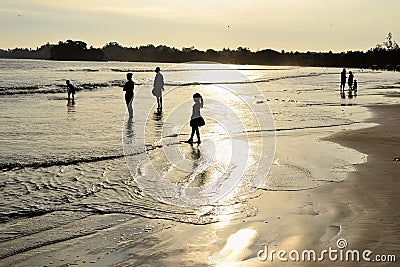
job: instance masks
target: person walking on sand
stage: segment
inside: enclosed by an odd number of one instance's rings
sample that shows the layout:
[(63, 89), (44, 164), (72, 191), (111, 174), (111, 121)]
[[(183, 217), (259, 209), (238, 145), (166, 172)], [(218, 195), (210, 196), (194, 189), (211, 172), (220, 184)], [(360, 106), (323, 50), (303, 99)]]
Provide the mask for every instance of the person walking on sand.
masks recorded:
[(350, 72), (349, 70), (349, 74), (348, 81), (349, 90), (350, 92), (353, 88), (353, 81), (354, 77), (351, 70)]
[(341, 95), (343, 91), (344, 93), (346, 81), (346, 70), (344, 67), (341, 73), (341, 82), (340, 87)]
[(125, 90), (125, 101), (128, 109), (129, 117), (132, 117), (133, 114), (132, 105), (133, 100), (134, 96), (134, 83), (132, 79), (133, 74), (131, 73), (127, 73), (126, 78), (127, 76), (127, 81), (124, 86), (123, 89), (124, 92)]
[(202, 96), (198, 93), (193, 94), (193, 99), (195, 103), (192, 108), (192, 113), (190, 123), (191, 129), (192, 127), (191, 135), (188, 141), (186, 142), (192, 144), (194, 135), (196, 132), (197, 138), (197, 143), (200, 144), (201, 142), (199, 128), (200, 127), (205, 125), (205, 122), (200, 113), (200, 109), (203, 108), (203, 100)]
[(70, 97), (72, 94), (72, 101), (74, 101), (74, 96), (76, 91), (75, 86), (70, 83), (70, 80), (66, 80), (67, 89), (68, 97), (68, 101), (70, 101)]
[(160, 67), (156, 67), (155, 71), (156, 73), (153, 86), (152, 93), (157, 99), (157, 112), (160, 113), (162, 112), (162, 91), (164, 91), (164, 80), (163, 76), (160, 72)]

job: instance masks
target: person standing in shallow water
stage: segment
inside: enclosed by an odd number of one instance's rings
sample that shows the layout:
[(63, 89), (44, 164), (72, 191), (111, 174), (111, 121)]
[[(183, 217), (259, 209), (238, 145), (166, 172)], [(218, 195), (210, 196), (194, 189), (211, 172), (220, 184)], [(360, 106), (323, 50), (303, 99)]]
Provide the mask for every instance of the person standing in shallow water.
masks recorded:
[(72, 94), (72, 101), (74, 101), (74, 96), (76, 91), (75, 86), (70, 83), (70, 80), (66, 80), (67, 89), (68, 97), (68, 101), (70, 101), (70, 97)]
[(123, 89), (124, 92), (125, 90), (125, 101), (128, 109), (129, 117), (132, 117), (133, 114), (132, 105), (134, 94), (134, 83), (132, 79), (133, 74), (131, 73), (127, 73), (126, 78), (127, 76), (127, 81), (124, 86)]
[(353, 88), (354, 94), (354, 96), (357, 96), (357, 92), (358, 88), (357, 80), (354, 80)]
[(357, 94), (357, 89), (358, 85), (357, 84), (357, 80), (354, 80), (353, 89), (354, 93)]
[(346, 81), (346, 70), (344, 67), (341, 73), (341, 81), (340, 88), (341, 94), (344, 93)]
[(157, 66), (155, 70), (156, 74), (156, 77), (155, 75), (154, 81), (152, 93), (157, 99), (157, 103), (158, 107), (157, 108), (157, 112), (160, 113), (162, 112), (162, 91), (164, 91), (164, 80), (163, 76), (160, 72), (160, 68), (158, 67)]
[(354, 77), (351, 70), (350, 72), (349, 70), (349, 74), (348, 81), (349, 90), (350, 92), (353, 88), (353, 81)]
[(205, 122), (200, 113), (200, 109), (203, 108), (203, 100), (202, 96), (198, 93), (193, 94), (193, 99), (195, 103), (192, 108), (192, 114), (191, 116), (190, 125), (192, 129), (190, 138), (187, 142), (191, 144), (193, 143), (193, 139), (195, 132), (197, 136), (197, 143), (200, 144), (201, 142), (199, 128), (200, 127), (205, 125)]

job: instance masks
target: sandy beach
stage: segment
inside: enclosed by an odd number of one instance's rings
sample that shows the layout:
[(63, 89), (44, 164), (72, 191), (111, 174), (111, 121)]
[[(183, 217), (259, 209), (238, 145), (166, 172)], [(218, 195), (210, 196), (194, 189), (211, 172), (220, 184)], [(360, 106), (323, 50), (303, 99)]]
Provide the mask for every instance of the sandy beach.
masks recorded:
[[(396, 255), (397, 259), (400, 253), (399, 218), (399, 197), (398, 193), (399, 185), (399, 141), (400, 131), (398, 114), (400, 110), (399, 104), (389, 106), (373, 106), (369, 107), (374, 113), (374, 117), (370, 120), (380, 126), (335, 134), (330, 139), (344, 146), (353, 148), (368, 155), (367, 163), (356, 166), (357, 171), (351, 174), (349, 179), (344, 182), (340, 190), (331, 188), (334, 193), (340, 191), (337, 196), (345, 198), (356, 212), (354, 218), (349, 218), (345, 221), (342, 235), (355, 247), (368, 248), (377, 253)], [(396, 265), (388, 262), (388, 266)]]
[[(373, 264), (362, 259), (358, 262), (341, 260), (319, 259), (323, 250), (338, 249), (338, 240), (347, 243), (341, 250), (371, 250), (371, 261), (377, 255), (399, 255), (399, 208), (397, 204), (399, 162), (394, 159), (399, 157), (399, 107), (392, 91), (398, 81), (396, 73), (357, 71), (357, 76), (364, 79), (363, 89), (357, 99), (340, 99), (338, 92), (332, 90), (337, 84), (337, 69), (290, 68), (270, 69), (254, 66), (241, 72), (218, 68), (213, 70), (202, 65), (167, 73), (172, 93), (165, 94), (164, 118), (152, 114), (146, 118), (147, 141), (145, 153), (138, 153), (139, 157), (149, 155), (155, 166), (168, 170), (169, 179), (186, 177), (183, 171), (175, 169), (163, 155), (165, 147), (177, 149), (188, 159), (194, 158), (193, 173), (198, 173), (196, 167), (224, 163), (224, 157), (211, 158), (214, 150), (229, 152), (226, 137), (212, 118), (218, 118), (221, 125), (229, 125), (233, 113), (252, 131), (234, 131), (230, 135), (235, 145), (246, 138), (253, 152), (259, 152), (259, 132), (272, 132), (268, 127), (254, 132), (254, 125), (246, 114), (244, 99), (255, 106), (268, 104), (275, 118), (276, 149), (271, 168), (258, 190), (241, 192), (225, 202), (189, 207), (168, 204), (151, 196), (136, 183), (135, 176), (129, 171), (121, 145), (121, 135), (127, 132), (122, 123), (125, 110), (121, 94), (121, 72), (111, 71), (117, 67), (124, 71), (128, 66), (124, 63), (76, 63), (74, 80), (87, 78), (87, 69), (99, 69), (89, 76), (92, 80), (91, 89), (78, 92), (75, 106), (65, 106), (65, 95), (60, 84), (65, 72), (73, 67), (61, 62), (56, 62), (35, 76), (49, 78), (41, 93), (14, 95), (15, 87), (9, 87), (10, 96), (2, 96), (3, 124), (8, 126), (2, 134), (3, 149), (1, 191), (4, 195), (1, 212), (0, 251), (0, 266), (293, 266), (325, 265), (330, 266), (369, 266)], [(193, 90), (204, 92), (206, 103), (203, 115), (207, 116), (202, 145), (192, 147), (173, 138), (188, 139), (188, 127), (182, 127), (177, 134), (164, 133), (161, 129), (172, 129), (188, 119), (182, 115), (192, 103), (188, 101)], [(154, 64), (138, 64), (135, 76), (142, 88), (153, 75)], [(135, 112), (142, 111), (146, 104), (152, 105), (155, 101), (148, 91), (140, 89), (136, 96)], [(295, 251), (315, 250), (316, 259), (294, 261), (288, 258), (288, 252)], [(195, 176), (194, 183), (208, 182), (218, 170), (210, 168), (209, 174)], [(265, 100), (256, 97), (246, 89), (254, 83), (264, 95)], [(221, 93), (224, 85), (236, 90), (231, 98)], [(277, 251), (286, 251), (287, 263), (278, 258)], [(219, 108), (226, 97), (232, 109)], [(266, 249), (273, 254), (263, 260)], [(24, 85), (19, 90), (32, 90)], [(392, 261), (386, 266), (396, 266)], [(59, 77), (54, 82), (53, 74)], [(214, 104), (211, 99), (221, 101)]]
[(0, 267), (237, 267), (289, 266), (364, 267), (400, 267), (400, 46), (398, 42), (400, 34), (400, 0), (330, 1), (284, 1), (280, 0), (254, 1), (109, 1), (105, 0), (65, 1), (1, 0), (0, 5), (0, 132)]
[[(369, 107), (375, 115), (370, 121), (380, 125), (351, 131), (341, 131), (326, 139), (360, 151), (368, 155), (368, 162), (354, 166), (357, 171), (350, 174), (349, 178), (340, 182), (334, 182), (309, 190), (284, 192), (274, 191), (257, 191), (256, 196), (248, 204), (254, 206), (254, 214), (231, 220), (230, 216), (219, 222), (205, 225), (196, 225), (118, 214), (91, 216), (89, 221), (81, 220), (67, 234), (54, 231), (43, 234), (43, 238), (51, 234), (64, 236), (60, 242), (1, 259), (1, 266), (193, 266), (283, 266), (287, 264), (276, 259), (272, 262), (261, 262), (255, 254), (268, 243), (271, 249), (291, 251), (292, 250), (314, 249), (320, 251), (329, 247), (336, 248), (337, 239), (346, 238), (349, 248), (361, 250), (370, 249), (374, 254), (399, 255), (400, 251), (398, 189), (399, 162), (393, 160), (398, 156), (399, 137), (400, 132), (398, 113), (400, 109), (399, 105)], [(372, 262), (342, 262), (337, 261), (334, 266), (370, 266)], [(332, 266), (332, 262), (327, 259), (314, 264)], [(87, 231), (85, 236), (74, 239), (74, 234), (80, 231)], [(102, 232), (89, 229), (103, 226), (108, 228)], [(394, 266), (394, 263), (380, 264), (378, 266)], [(297, 262), (298, 266), (305, 266), (304, 262)], [(117, 221), (121, 223), (116, 226), (111, 225)], [(19, 246), (11, 242), (10, 246)]]

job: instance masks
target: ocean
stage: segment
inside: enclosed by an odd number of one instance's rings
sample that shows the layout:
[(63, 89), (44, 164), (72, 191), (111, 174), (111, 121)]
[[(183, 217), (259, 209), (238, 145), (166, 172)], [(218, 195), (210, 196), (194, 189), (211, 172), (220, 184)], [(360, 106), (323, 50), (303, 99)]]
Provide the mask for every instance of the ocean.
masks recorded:
[[(1, 194), (0, 215), (0, 239), (4, 246), (13, 240), (23, 238), (30, 240), (29, 245), (9, 248), (0, 253), (2, 258), (61, 240), (78, 237), (117, 225), (118, 221), (96, 224), (83, 231), (45, 239), (36, 236), (42, 232), (54, 230), (90, 217), (106, 214), (124, 214), (147, 218), (156, 218), (192, 224), (205, 224), (217, 222), (221, 216), (232, 215), (239, 217), (251, 216), (258, 211), (246, 203), (246, 199), (257, 197), (260, 192), (277, 191), (307, 190), (328, 182), (344, 180), (355, 164), (365, 161), (366, 156), (353, 150), (350, 157), (344, 155), (342, 147), (319, 139), (328, 134), (343, 130), (370, 126), (364, 122), (371, 115), (364, 106), (397, 103), (390, 95), (400, 93), (400, 81), (398, 73), (393, 72), (352, 69), (358, 84), (357, 96), (341, 98), (339, 91), (341, 69), (329, 68), (278, 66), (224, 65), (207, 62), (196, 62), (181, 64), (124, 62), (73, 62), (0, 59), (0, 190)], [(189, 120), (193, 103), (192, 96), (197, 91), (204, 97), (204, 107), (201, 112), (207, 124), (200, 128), (203, 143), (191, 145), (181, 142), (188, 139), (190, 134)], [(155, 66), (160, 66), (165, 82), (163, 114), (155, 113), (156, 102), (151, 92)], [(134, 115), (132, 119), (128, 118), (122, 89), (127, 72), (132, 72), (135, 84)], [(68, 78), (78, 89), (73, 103), (68, 101), (65, 82)], [(312, 163), (318, 158), (322, 163), (317, 166)]]

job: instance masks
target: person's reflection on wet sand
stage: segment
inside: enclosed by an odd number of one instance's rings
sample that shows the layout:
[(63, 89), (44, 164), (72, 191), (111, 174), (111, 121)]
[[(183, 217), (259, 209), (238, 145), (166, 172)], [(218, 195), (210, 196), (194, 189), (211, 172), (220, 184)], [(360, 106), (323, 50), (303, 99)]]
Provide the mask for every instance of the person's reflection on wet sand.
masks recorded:
[[(195, 161), (199, 159), (201, 155), (200, 151), (197, 145), (195, 148), (195, 145), (194, 147), (192, 143), (191, 145), (192, 150), (191, 153), (191, 159)], [(196, 163), (193, 164), (196, 164), (196, 166), (193, 167), (197, 167), (197, 165)]]
[(153, 114), (153, 119), (155, 122), (155, 128), (159, 130), (161, 130), (163, 126), (163, 118), (162, 113), (158, 113), (158, 112)]
[(348, 93), (348, 98), (351, 99), (353, 98), (352, 89), (349, 88)]
[(157, 122), (162, 120), (162, 114), (160, 113), (154, 113), (153, 116), (153, 120), (157, 121)]
[[(191, 183), (191, 185), (200, 187), (206, 185), (210, 178), (210, 175), (207, 169), (196, 174), (195, 178)], [(201, 153), (199, 147), (192, 144), (190, 144), (192, 150), (190, 156), (190, 157), (193, 162), (193, 171), (195, 171), (199, 166), (199, 161), (200, 163)]]
[(132, 126), (132, 120), (133, 119), (129, 118), (126, 125), (126, 135), (127, 139), (131, 139), (130, 140), (134, 137), (134, 132)]
[(72, 100), (68, 100), (67, 104), (68, 112), (68, 113), (72, 113), (75, 112), (75, 102), (73, 98)]

